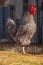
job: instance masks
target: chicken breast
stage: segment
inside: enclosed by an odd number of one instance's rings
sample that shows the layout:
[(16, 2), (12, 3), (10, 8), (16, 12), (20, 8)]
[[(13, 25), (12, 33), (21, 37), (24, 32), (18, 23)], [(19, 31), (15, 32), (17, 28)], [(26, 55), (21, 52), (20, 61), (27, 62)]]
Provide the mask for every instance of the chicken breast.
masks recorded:
[(34, 20), (33, 15), (30, 15), (29, 12), (26, 12), (23, 17), (23, 18), (22, 22), (17, 31), (15, 38), (16, 42), (21, 44), (22, 45), (29, 45), (31, 42), (31, 40), (33, 36), (36, 31), (36, 25)]

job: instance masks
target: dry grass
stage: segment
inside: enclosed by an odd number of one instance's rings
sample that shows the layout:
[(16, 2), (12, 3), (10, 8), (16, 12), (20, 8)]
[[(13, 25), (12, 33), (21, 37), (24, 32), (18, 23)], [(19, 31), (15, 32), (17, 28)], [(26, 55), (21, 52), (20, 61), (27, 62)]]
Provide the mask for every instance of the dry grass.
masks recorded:
[(2, 51), (4, 52), (0, 51), (0, 65), (43, 65), (43, 55), (39, 56), (41, 55), (34, 55), (36, 56), (32, 55), (24, 55), (16, 53), (6, 52)]

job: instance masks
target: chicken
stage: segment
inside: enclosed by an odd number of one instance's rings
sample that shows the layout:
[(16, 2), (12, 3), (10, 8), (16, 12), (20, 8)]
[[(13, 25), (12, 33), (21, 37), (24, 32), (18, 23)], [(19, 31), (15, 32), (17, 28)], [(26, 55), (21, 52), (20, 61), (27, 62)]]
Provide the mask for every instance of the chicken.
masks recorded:
[(25, 54), (24, 47), (30, 44), (31, 42), (31, 40), (33, 36), (36, 31), (36, 25), (34, 21), (33, 15), (30, 15), (29, 12), (26, 12), (24, 16), (21, 24), (18, 29), (15, 37), (15, 41), (18, 43), (21, 43), (19, 44), (23, 46), (23, 51)]
[[(36, 26), (33, 15), (34, 14), (36, 13), (34, 12), (35, 8), (34, 5), (30, 5), (30, 10), (25, 13), (23, 17), (22, 21), (18, 29), (17, 29), (16, 25), (12, 19), (8, 19), (7, 25), (8, 23), (8, 28), (9, 34), (12, 34), (10, 35), (16, 43), (21, 45), (23, 50), (24, 55), (25, 53), (25, 47), (29, 45), (30, 45), (31, 41), (31, 40), (33, 36), (36, 31)], [(13, 36), (13, 34), (14, 34), (14, 35)]]
[(25, 55), (25, 47), (29, 45), (30, 45), (31, 41), (31, 40), (33, 36), (36, 31), (36, 24), (34, 20), (33, 14), (35, 14), (34, 10), (31, 8), (34, 8), (34, 5), (30, 5), (31, 7), (30, 8), (30, 12), (28, 11), (24, 14), (21, 25), (19, 27), (16, 34), (15, 39), (16, 43), (19, 43), (22, 47), (23, 45), (23, 52)]

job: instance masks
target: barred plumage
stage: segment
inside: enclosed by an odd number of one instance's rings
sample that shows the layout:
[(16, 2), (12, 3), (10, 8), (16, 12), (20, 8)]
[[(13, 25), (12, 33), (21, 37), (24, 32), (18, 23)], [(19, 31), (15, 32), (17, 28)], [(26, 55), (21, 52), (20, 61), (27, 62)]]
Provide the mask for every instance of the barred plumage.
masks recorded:
[(7, 21), (6, 25), (7, 24), (8, 33), (13, 36), (15, 36), (17, 28), (17, 27), (14, 21), (10, 18), (8, 18)]
[(15, 39), (17, 43), (21, 43), (21, 45), (29, 45), (31, 40), (31, 39), (36, 31), (36, 25), (34, 21), (33, 15), (30, 15), (29, 12), (26, 12), (23, 17), (22, 23), (21, 24), (18, 29), (16, 34)]

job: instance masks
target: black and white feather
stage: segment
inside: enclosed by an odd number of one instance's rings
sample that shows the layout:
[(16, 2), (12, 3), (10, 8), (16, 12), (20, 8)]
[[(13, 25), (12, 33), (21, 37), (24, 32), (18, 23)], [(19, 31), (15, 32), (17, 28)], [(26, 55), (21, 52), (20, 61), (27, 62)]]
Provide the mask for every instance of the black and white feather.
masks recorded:
[(7, 21), (6, 25), (7, 24), (8, 33), (13, 36), (15, 36), (15, 35), (17, 28), (17, 27), (14, 20), (10, 18), (8, 18)]

